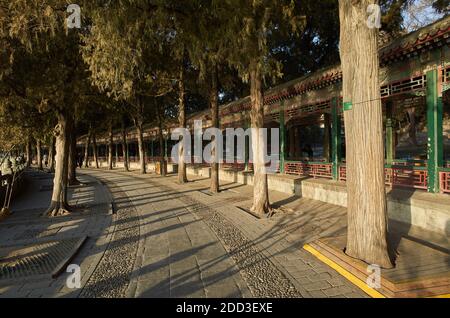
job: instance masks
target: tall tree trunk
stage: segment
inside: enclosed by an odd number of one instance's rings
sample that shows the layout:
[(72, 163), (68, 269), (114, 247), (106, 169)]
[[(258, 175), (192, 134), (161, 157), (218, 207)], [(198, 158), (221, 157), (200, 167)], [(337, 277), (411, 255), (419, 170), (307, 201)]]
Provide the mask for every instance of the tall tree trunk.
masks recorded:
[[(180, 70), (180, 76), (178, 84), (179, 92), (179, 115), (178, 113), (179, 127), (181, 128), (186, 128), (185, 105), (185, 94), (184, 71), (184, 66), (182, 62)], [(184, 153), (183, 136), (180, 136), (179, 148), (178, 159), (178, 182), (181, 184), (187, 182), (186, 167), (184, 159)]]
[(55, 170), (55, 145), (56, 141), (55, 137), (52, 137), (51, 140), (49, 147), (48, 159), (49, 161), (49, 172), (53, 173)]
[(69, 151), (69, 126), (68, 117), (63, 113), (58, 113), (58, 123), (54, 130), (54, 134), (56, 138), (56, 165), (53, 186), (52, 200), (49, 208), (46, 213), (48, 216), (55, 216), (69, 213), (67, 202), (68, 165)]
[(387, 220), (384, 169), (384, 146), (382, 120), (382, 110), (380, 97), (378, 45), (377, 40), (378, 30), (367, 26), (367, 6), (379, 1), (361, 0), (355, 1), (339, 0), (340, 29), (340, 51), (343, 75), (343, 101), (352, 103), (352, 109), (344, 111), (346, 143), (348, 209), (348, 228), (346, 252), (349, 256), (360, 259), (370, 264), (376, 264), (385, 268), (393, 267), (389, 257), (387, 239)]
[(155, 106), (157, 114), (158, 126), (158, 131), (159, 147), (160, 153), (159, 151), (160, 161), (160, 170), (161, 176), (166, 176), (167, 172), (167, 166), (165, 160), (164, 146), (163, 129), (163, 124), (162, 120), (161, 111), (158, 103), (155, 100)]
[(138, 148), (139, 154), (140, 172), (141, 174), (145, 174), (146, 172), (145, 153), (144, 149), (143, 134), (143, 128), (142, 123), (140, 123), (135, 127), (137, 128), (138, 136)]
[[(211, 78), (210, 97), (209, 95), (210, 102), (212, 123), (212, 127), (219, 128), (219, 123), (218, 100), (218, 89), (217, 66), (213, 65), (211, 74)], [(214, 193), (219, 193), (219, 164), (217, 160), (214, 160), (211, 164), (211, 180), (210, 191)], [(212, 158), (216, 158), (217, 144), (217, 140), (213, 136), (211, 155)]]
[(143, 137), (144, 110), (144, 101), (141, 95), (136, 98), (136, 105), (138, 110), (136, 114), (137, 115), (133, 117), (133, 121), (137, 130), (138, 148), (139, 155), (140, 173), (142, 174), (146, 174), (146, 166), (145, 153)]
[(68, 184), (71, 185), (76, 185), (80, 184), (80, 180), (79, 182), (76, 177), (77, 159), (78, 156), (76, 146), (76, 129), (75, 125), (72, 120), (71, 122), (73, 123), (68, 125), (69, 136), (70, 140), (69, 150), (68, 179)]
[(89, 130), (85, 143), (84, 163), (84, 167), (87, 168), (89, 167), (89, 153), (90, 143), (91, 135), (91, 131)]
[(32, 158), (32, 149), (31, 140), (31, 136), (28, 136), (26, 144), (26, 166), (27, 168), (31, 166)]
[(251, 118), (253, 162), (254, 177), (253, 192), (253, 204), (250, 210), (255, 213), (263, 215), (271, 212), (268, 193), (268, 185), (266, 169), (264, 159), (265, 149), (266, 145), (263, 137), (263, 133), (262, 129), (264, 125), (264, 110), (262, 84), (262, 78), (261, 67), (257, 62), (253, 62), (250, 66), (250, 78)]
[(37, 165), (39, 170), (43, 170), (42, 156), (41, 153), (41, 141), (42, 140), (38, 139), (36, 141), (36, 149), (37, 161)]
[(108, 154), (108, 169), (111, 170), (113, 169), (113, 124), (112, 120), (110, 120), (109, 127), (109, 135)]
[(129, 171), (129, 161), (127, 147), (127, 143), (126, 132), (125, 123), (126, 122), (122, 121), (122, 149), (124, 164), (124, 169), (127, 171)]
[(99, 168), (98, 155), (98, 151), (96, 139), (96, 135), (95, 132), (92, 132), (92, 136), (93, 152), (93, 156), (96, 170), (97, 169)]

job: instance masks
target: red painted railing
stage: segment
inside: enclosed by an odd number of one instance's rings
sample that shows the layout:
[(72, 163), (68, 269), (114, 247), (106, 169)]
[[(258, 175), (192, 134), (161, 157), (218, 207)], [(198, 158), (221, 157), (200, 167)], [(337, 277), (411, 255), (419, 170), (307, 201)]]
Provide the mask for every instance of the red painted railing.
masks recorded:
[(332, 165), (328, 163), (314, 163), (292, 162), (285, 162), (285, 173), (288, 174), (300, 175), (316, 177), (323, 178), (332, 178)]
[[(416, 169), (405, 167), (389, 167), (385, 169), (385, 181), (386, 185), (393, 186), (410, 187), (420, 189), (427, 189), (427, 180), (428, 175), (427, 170), (421, 169)], [(342, 164), (339, 168), (339, 180), (344, 181), (346, 180), (346, 166)]]
[(339, 180), (341, 181), (345, 181), (346, 179), (346, 166), (344, 165), (340, 165), (339, 168)]
[(421, 170), (409, 168), (402, 168), (395, 167), (391, 168), (385, 168), (386, 182), (387, 185), (394, 186), (411, 187), (421, 189), (427, 189), (427, 178), (428, 174), (427, 170)]
[(439, 173), (440, 183), (440, 191), (443, 193), (450, 193), (450, 171), (442, 171)]

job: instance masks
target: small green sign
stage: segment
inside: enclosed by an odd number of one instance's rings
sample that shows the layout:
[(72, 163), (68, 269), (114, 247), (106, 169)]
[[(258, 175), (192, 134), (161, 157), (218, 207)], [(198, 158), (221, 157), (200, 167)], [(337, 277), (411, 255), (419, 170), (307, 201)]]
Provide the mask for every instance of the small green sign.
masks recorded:
[(351, 110), (352, 108), (352, 102), (344, 102), (343, 106), (343, 110), (346, 111)]

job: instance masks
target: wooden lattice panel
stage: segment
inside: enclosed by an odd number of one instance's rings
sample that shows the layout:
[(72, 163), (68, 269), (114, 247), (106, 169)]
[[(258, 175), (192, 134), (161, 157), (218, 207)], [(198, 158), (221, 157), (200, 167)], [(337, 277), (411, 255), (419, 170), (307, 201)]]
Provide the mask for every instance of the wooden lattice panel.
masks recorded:
[(327, 178), (332, 178), (332, 164), (313, 164), (298, 162), (289, 162), (285, 164), (285, 173), (288, 174), (300, 175), (316, 177)]
[(426, 100), (425, 96), (417, 96), (413, 97), (405, 98), (398, 99), (394, 101), (394, 108), (395, 112), (401, 112), (403, 113), (405, 108), (420, 107), (425, 105), (426, 104)]
[(450, 171), (448, 172), (441, 172), (439, 173), (440, 179), (440, 189), (442, 193), (450, 193)]
[[(392, 168), (385, 168), (385, 184), (391, 186), (396, 186), (412, 188), (423, 189), (427, 189), (428, 182), (427, 184), (428, 175), (427, 170), (420, 170), (412, 168), (404, 167), (396, 167)], [(339, 180), (346, 181), (346, 167), (341, 164), (339, 171)]]
[(265, 116), (265, 122), (271, 122), (269, 121), (279, 122), (280, 119), (279, 112), (275, 112), (270, 114), (269, 114)]
[(447, 67), (442, 69), (442, 81), (445, 83), (449, 83), (450, 81), (450, 66)]
[(331, 105), (330, 100), (326, 100), (328, 101), (324, 101), (317, 103), (306, 105), (301, 105), (297, 107), (286, 110), (286, 113), (289, 118), (300, 116), (302, 116), (319, 112), (328, 112), (330, 111), (330, 107)]
[(427, 189), (427, 177), (428, 175), (426, 170), (419, 170), (404, 168), (385, 168), (385, 174), (386, 184), (392, 186), (411, 187), (421, 189)]
[(399, 81), (393, 82), (383, 86), (380, 89), (381, 97), (391, 96), (407, 92), (425, 89), (426, 87), (426, 75), (422, 75), (411, 78), (406, 79)]

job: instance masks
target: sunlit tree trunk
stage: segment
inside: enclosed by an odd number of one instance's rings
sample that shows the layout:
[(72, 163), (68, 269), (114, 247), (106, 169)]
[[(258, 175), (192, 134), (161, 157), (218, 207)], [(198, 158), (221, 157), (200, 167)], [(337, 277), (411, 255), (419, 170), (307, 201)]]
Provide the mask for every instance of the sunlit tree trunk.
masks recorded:
[(122, 152), (124, 164), (124, 169), (127, 171), (129, 171), (129, 161), (127, 147), (127, 143), (126, 130), (125, 123), (126, 122), (122, 121)]
[(140, 122), (136, 125), (138, 136), (138, 147), (139, 155), (140, 169), (140, 173), (145, 175), (146, 171), (145, 154), (143, 138), (143, 124), (144, 123)]
[(89, 152), (91, 136), (91, 132), (89, 130), (85, 143), (84, 163), (84, 167), (87, 168), (89, 167)]
[(30, 167), (31, 166), (32, 158), (32, 151), (31, 140), (31, 136), (28, 136), (26, 143), (26, 147), (25, 152), (26, 150), (26, 167)]
[[(212, 127), (219, 128), (218, 101), (218, 87), (217, 68), (215, 64), (211, 69), (211, 78), (210, 97), (209, 95), (210, 102), (212, 123)], [(210, 191), (215, 193), (219, 192), (219, 163), (215, 160), (211, 164), (211, 180)], [(211, 157), (215, 159), (217, 149), (217, 140), (213, 136), (212, 144)]]
[(54, 134), (56, 138), (56, 165), (53, 186), (52, 200), (49, 208), (46, 213), (48, 216), (55, 216), (69, 213), (67, 202), (68, 167), (69, 151), (69, 128), (68, 117), (63, 113), (58, 113), (58, 123), (54, 130)]
[(80, 184), (76, 177), (77, 159), (76, 138), (76, 129), (74, 124), (69, 124), (68, 130), (69, 132), (69, 137), (70, 143), (69, 147), (69, 151), (68, 178), (68, 184), (71, 185), (75, 185)]
[(99, 168), (98, 155), (98, 149), (96, 139), (96, 133), (94, 132), (92, 132), (92, 138), (93, 152), (93, 156), (95, 167), (96, 168), (98, 169)]
[(344, 111), (346, 143), (348, 210), (348, 228), (346, 252), (349, 256), (386, 268), (393, 267), (388, 254), (386, 198), (384, 179), (384, 147), (379, 79), (379, 62), (377, 36), (379, 31), (375, 28), (369, 28), (367, 24), (367, 6), (378, 1), (361, 0), (357, 1), (339, 0), (340, 28), (340, 51), (343, 76), (343, 102), (352, 102), (352, 109)]
[(146, 174), (146, 170), (145, 153), (143, 137), (144, 112), (144, 101), (141, 95), (136, 98), (136, 103), (137, 111), (133, 117), (133, 121), (137, 131), (138, 150), (139, 154), (140, 173), (142, 174)]
[[(186, 128), (185, 105), (185, 93), (184, 72), (184, 68), (182, 64), (180, 72), (180, 76), (178, 84), (179, 84), (179, 115), (178, 113), (179, 127), (181, 128)], [(187, 182), (186, 167), (184, 159), (184, 152), (183, 137), (181, 134), (179, 143), (178, 164), (178, 182), (181, 184)]]
[(156, 108), (158, 124), (158, 136), (159, 142), (160, 170), (161, 176), (166, 176), (167, 172), (166, 170), (167, 166), (165, 160), (165, 156), (164, 149), (165, 145), (164, 144), (163, 129), (163, 125), (161, 116), (161, 112), (160, 108), (158, 104), (155, 105)]
[(253, 190), (253, 204), (250, 210), (258, 214), (266, 214), (270, 212), (270, 208), (268, 192), (268, 185), (266, 169), (264, 161), (265, 147), (266, 147), (262, 132), (264, 121), (263, 95), (262, 86), (262, 78), (261, 67), (257, 62), (253, 62), (250, 66), (250, 87), (251, 109), (252, 142), (253, 160), (254, 171)]
[(36, 141), (36, 149), (37, 161), (37, 165), (39, 170), (43, 170), (42, 156), (41, 153), (41, 141), (42, 140), (38, 139)]
[(48, 159), (49, 161), (49, 172), (53, 173), (55, 170), (55, 145), (56, 141), (55, 137), (52, 137), (51, 140), (49, 147)]
[(109, 127), (109, 131), (108, 150), (108, 169), (111, 170), (113, 169), (113, 124), (112, 120), (110, 120)]

